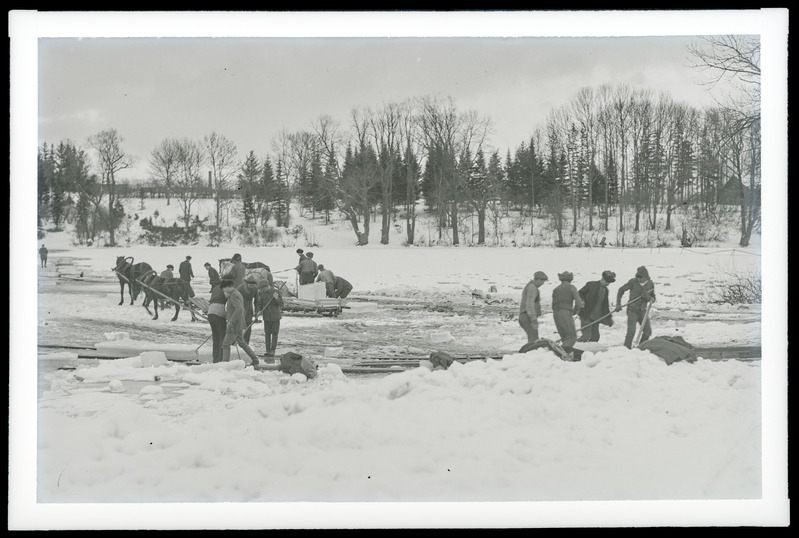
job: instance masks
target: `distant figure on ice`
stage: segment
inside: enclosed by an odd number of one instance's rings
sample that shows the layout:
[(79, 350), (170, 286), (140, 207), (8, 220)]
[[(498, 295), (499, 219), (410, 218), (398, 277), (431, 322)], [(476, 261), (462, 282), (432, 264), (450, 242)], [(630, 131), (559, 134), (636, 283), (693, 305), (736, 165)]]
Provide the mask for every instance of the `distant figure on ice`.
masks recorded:
[(44, 244), (42, 244), (41, 248), (38, 250), (40, 259), (41, 267), (46, 267), (47, 265), (47, 261), (48, 251)]
[(242, 262), (242, 258), (240, 254), (236, 253), (231, 257), (232, 266), (228, 272), (220, 277), (223, 279), (228, 279), (233, 281), (234, 286), (238, 288), (243, 284), (246, 273), (246, 269)]
[(586, 283), (578, 292), (584, 303), (584, 307), (580, 314), (581, 327), (583, 327), (581, 336), (577, 341), (584, 342), (598, 342), (600, 338), (599, 324), (613, 326), (613, 321), (609, 307), (609, 284), (615, 282), (615, 273), (607, 270), (602, 273), (600, 280)]
[(227, 279), (223, 279), (219, 286), (227, 298), (226, 305), (226, 329), (225, 336), (222, 342), (222, 362), (229, 362), (231, 351), (231, 345), (235, 343), (243, 350), (251, 360), (251, 365), (256, 366), (259, 364), (258, 357), (245, 340), (243, 334), (246, 327), (245, 318), (245, 309), (243, 299), (241, 294), (234, 285), (233, 281)]
[(635, 277), (619, 288), (617, 294), (615, 312), (621, 311), (621, 301), (625, 292), (630, 291), (627, 307), (627, 330), (624, 343), (625, 347), (631, 348), (638, 324), (642, 324), (642, 334), (639, 343), (646, 341), (651, 335), (651, 326), (648, 318), (644, 319), (648, 304), (655, 301), (654, 285), (646, 268), (642, 266), (637, 269)]
[(212, 355), (214, 364), (222, 361), (222, 342), (226, 333), (226, 305), (227, 297), (219, 285), (212, 286), (208, 310), (208, 319), (212, 334)]
[(186, 259), (180, 263), (179, 268), (179, 272), (180, 278), (184, 280), (189, 283), (190, 283), (194, 276), (191, 262), (192, 256), (186, 256)]
[(335, 291), (335, 298), (346, 298), (353, 289), (352, 284), (340, 276), (335, 276), (335, 283), (334, 287)]
[(561, 347), (569, 354), (573, 353), (573, 348), (577, 340), (577, 334), (573, 317), (579, 313), (583, 307), (583, 302), (576, 287), (572, 284), (573, 276), (572, 272), (564, 271), (565, 272), (557, 274), (561, 284), (553, 289), (552, 298), (552, 302), (553, 316), (556, 328), (561, 338)]
[(522, 293), (519, 318), (519, 324), (526, 332), (528, 339), (528, 343), (532, 343), (537, 342), (539, 338), (538, 331), (538, 318), (541, 314), (540, 297), (539, 289), (548, 279), (547, 275), (540, 271), (535, 272), (532, 280), (527, 283)]
[(214, 287), (219, 284), (220, 280), (220, 276), (218, 272), (209, 262), (205, 262), (204, 266), (208, 273), (210, 283), (211, 287), (211, 291), (213, 291)]
[(330, 298), (335, 298), (335, 276), (331, 270), (327, 269), (321, 263), (318, 267), (318, 274), (316, 282), (321, 282), (325, 283), (326, 291), (326, 296)]
[(262, 309), (262, 315), (265, 339), (266, 357), (274, 357), (278, 340), (283, 302), (280, 292), (267, 280), (261, 280), (258, 284), (258, 299)]
[(313, 253), (309, 252), (305, 254), (305, 256), (295, 268), (299, 275), (299, 285), (312, 284), (318, 273), (318, 267), (316, 263), (313, 259)]

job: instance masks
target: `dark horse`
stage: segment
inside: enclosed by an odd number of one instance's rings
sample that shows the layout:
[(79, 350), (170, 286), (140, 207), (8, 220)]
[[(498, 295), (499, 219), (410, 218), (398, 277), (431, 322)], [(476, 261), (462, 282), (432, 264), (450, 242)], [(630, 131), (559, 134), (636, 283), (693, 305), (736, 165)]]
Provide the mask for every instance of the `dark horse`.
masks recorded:
[(133, 264), (133, 258), (120, 256), (116, 258), (116, 265), (113, 269), (117, 274), (120, 284), (120, 300), (119, 305), (124, 304), (124, 289), (126, 284), (129, 286), (130, 304), (132, 306), (141, 289), (138, 279), (143, 275), (152, 270), (152, 268), (148, 263), (144, 262)]
[(145, 297), (143, 305), (148, 312), (152, 314), (148, 306), (152, 303), (154, 308), (154, 315), (152, 319), (158, 320), (158, 307), (159, 301), (166, 301), (167, 297), (175, 307), (175, 313), (171, 320), (173, 321), (177, 320), (182, 304), (191, 311), (192, 321), (198, 321), (193, 310), (190, 306), (190, 298), (196, 296), (191, 286), (188, 282), (180, 278), (170, 278), (158, 276), (154, 270), (140, 278), (140, 281), (144, 290)]

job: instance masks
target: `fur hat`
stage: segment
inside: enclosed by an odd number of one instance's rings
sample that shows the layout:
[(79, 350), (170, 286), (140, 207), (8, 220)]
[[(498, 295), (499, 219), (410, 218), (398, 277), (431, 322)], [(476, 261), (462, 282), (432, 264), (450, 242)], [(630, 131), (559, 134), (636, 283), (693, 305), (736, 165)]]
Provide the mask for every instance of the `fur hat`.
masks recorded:
[(559, 280), (571, 282), (573, 279), (573, 275), (571, 272), (565, 271), (563, 273), (559, 273), (558, 276)]
[(616, 278), (616, 274), (611, 271), (607, 270), (602, 272), (602, 279), (604, 279), (607, 283), (611, 283), (615, 282)]
[(648, 279), (649, 278), (649, 274), (645, 266), (641, 266), (640, 268), (639, 266), (636, 272), (636, 277), (642, 276)]
[(549, 280), (548, 279), (547, 275), (541, 271), (537, 271), (536, 273), (535, 271), (533, 278), (535, 279), (539, 279), (545, 281)]

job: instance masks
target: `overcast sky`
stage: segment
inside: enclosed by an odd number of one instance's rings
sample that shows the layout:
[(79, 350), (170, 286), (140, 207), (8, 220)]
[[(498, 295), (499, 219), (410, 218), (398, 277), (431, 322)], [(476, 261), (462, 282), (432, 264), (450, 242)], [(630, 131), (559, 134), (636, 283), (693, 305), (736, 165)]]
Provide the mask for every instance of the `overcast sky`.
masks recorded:
[[(319, 14), (305, 25), (279, 18), (276, 14), (215, 14), (203, 24), (187, 24), (190, 15), (137, 14), (133, 12), (97, 22), (91, 17), (62, 15), (37, 39), (38, 145), (69, 139), (84, 147), (88, 137), (106, 128), (115, 128), (123, 138), (123, 148), (140, 162), (120, 177), (146, 177), (149, 153), (165, 137), (187, 137), (198, 140), (214, 130), (236, 143), (241, 158), (251, 150), (263, 158), (276, 132), (306, 129), (323, 113), (348, 127), (350, 110), (425, 95), (451, 96), (459, 110), (472, 109), (492, 119), (494, 130), (490, 143), (503, 154), (526, 140), (552, 109), (567, 104), (581, 87), (623, 84), (669, 94), (674, 99), (700, 108), (714, 103), (701, 74), (687, 67), (687, 45), (723, 19), (722, 12), (653, 12), (631, 13), (549, 12), (431, 14), (373, 13), (368, 25), (351, 13)], [(739, 12), (732, 12), (730, 34), (748, 29)], [(549, 37), (570, 33), (579, 37)]]

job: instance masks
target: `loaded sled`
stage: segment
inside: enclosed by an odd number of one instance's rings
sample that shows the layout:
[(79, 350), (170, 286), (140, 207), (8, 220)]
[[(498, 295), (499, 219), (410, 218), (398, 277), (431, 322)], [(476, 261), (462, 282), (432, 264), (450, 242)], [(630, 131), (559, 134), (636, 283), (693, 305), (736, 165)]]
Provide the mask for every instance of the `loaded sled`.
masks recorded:
[(281, 293), (283, 300), (283, 313), (314, 313), (326, 316), (338, 316), (346, 306), (347, 299), (329, 298), (325, 296), (325, 288), (323, 283), (308, 284), (299, 286), (299, 290), (295, 291), (287, 285), (286, 280), (274, 280), (275, 288)]

